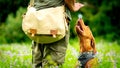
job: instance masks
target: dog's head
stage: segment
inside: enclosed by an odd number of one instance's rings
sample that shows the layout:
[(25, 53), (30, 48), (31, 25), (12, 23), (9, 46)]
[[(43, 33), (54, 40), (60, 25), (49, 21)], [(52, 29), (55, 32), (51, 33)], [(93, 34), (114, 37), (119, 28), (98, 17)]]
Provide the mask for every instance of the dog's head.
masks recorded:
[[(81, 47), (82, 47), (86, 48), (83, 50), (89, 49), (93, 49), (93, 52), (96, 53), (95, 42), (94, 38), (91, 31), (89, 27), (85, 25), (82, 19), (79, 19), (77, 22), (76, 26), (76, 30), (78, 37), (79, 38), (81, 42), (80, 41)], [(89, 47), (89, 48), (86, 47), (90, 46)], [(81, 50), (82, 50), (82, 49), (81, 48)]]
[(92, 34), (90, 29), (89, 26), (86, 26), (83, 21), (82, 19), (79, 19), (76, 26), (76, 29), (77, 35), (80, 37), (78, 38), (83, 37), (92, 38)]

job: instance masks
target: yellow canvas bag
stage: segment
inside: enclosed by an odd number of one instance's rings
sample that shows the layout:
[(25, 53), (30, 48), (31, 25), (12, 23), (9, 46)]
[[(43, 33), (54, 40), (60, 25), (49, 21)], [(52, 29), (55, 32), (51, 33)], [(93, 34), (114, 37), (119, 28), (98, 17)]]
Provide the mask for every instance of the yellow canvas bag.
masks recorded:
[(60, 7), (45, 8), (47, 9), (38, 10), (38, 11), (33, 7), (29, 7), (24, 17), (23, 16), (22, 24), (22, 28), (24, 32), (30, 39), (35, 41), (36, 42), (41, 43), (45, 44), (43, 43), (50, 43), (55, 42), (61, 39), (65, 36), (66, 32), (67, 28), (68, 30), (67, 24), (65, 18), (65, 11), (64, 6), (58, 6)]

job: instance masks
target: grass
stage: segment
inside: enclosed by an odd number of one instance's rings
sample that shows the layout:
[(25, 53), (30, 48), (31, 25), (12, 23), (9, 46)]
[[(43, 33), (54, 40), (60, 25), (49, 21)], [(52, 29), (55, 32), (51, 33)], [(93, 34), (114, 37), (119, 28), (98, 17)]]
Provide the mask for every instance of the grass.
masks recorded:
[[(0, 68), (32, 68), (32, 60), (31, 56), (32, 58), (31, 51), (31, 44), (29, 43), (14, 43), (12, 44), (4, 44), (0, 45)], [(115, 42), (106, 42), (105, 40), (97, 38), (96, 41), (96, 47), (98, 51), (98, 54), (96, 55), (99, 59), (99, 68), (120, 68), (120, 54), (119, 49), (120, 51), (120, 46)], [(70, 42), (69, 46), (68, 44), (68, 48), (67, 50), (65, 62), (62, 67), (65, 68), (74, 68), (75, 64), (77, 60), (77, 58), (79, 55), (79, 44), (77, 39), (71, 39)]]
[(8, 44), (4, 45), (1, 45), (0, 48), (0, 68), (31, 68), (32, 65), (31, 60), (31, 50), (29, 45), (27, 44)]

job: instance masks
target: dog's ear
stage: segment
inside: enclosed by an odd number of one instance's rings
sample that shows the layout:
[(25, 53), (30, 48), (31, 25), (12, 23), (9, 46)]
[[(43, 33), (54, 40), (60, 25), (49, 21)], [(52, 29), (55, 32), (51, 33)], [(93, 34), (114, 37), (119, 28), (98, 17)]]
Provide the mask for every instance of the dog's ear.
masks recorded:
[(96, 50), (95, 44), (96, 46), (94, 37), (92, 37), (91, 42), (91, 47), (93, 48), (93, 52), (95, 55), (97, 51)]

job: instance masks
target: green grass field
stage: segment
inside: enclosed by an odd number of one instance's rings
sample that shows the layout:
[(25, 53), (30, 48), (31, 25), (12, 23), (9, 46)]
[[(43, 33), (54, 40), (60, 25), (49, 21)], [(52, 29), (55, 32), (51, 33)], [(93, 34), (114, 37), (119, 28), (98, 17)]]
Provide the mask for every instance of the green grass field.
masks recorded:
[[(0, 45), (0, 68), (32, 68), (32, 63), (31, 48), (31, 43), (15, 43), (11, 44), (4, 44)], [(99, 60), (99, 68), (120, 68), (120, 46), (115, 42), (107, 42), (101, 39), (100, 41), (100, 39), (96, 39), (96, 45), (98, 52), (99, 53), (95, 56), (97, 56)], [(70, 43), (68, 46), (65, 62), (62, 66), (64, 68), (74, 68), (75, 64), (77, 60), (77, 58), (79, 54), (79, 44), (77, 39), (72, 39), (71, 38)]]

